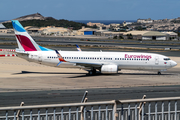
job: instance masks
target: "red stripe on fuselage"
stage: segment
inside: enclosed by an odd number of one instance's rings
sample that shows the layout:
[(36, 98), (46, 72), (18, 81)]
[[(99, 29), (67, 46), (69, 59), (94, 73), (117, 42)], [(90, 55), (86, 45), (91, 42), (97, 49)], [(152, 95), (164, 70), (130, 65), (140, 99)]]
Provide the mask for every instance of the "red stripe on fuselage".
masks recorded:
[(31, 41), (28, 37), (21, 35), (16, 35), (16, 36), (18, 39), (20, 43), (26, 52), (27, 51), (37, 51), (37, 50), (34, 45), (33, 45)]

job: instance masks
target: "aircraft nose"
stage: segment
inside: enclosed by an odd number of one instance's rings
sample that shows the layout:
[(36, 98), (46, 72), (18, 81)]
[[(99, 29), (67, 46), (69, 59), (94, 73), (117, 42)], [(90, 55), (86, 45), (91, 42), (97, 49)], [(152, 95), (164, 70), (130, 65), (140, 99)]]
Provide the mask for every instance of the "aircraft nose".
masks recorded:
[(174, 61), (172, 61), (171, 64), (173, 67), (177, 65), (178, 64)]

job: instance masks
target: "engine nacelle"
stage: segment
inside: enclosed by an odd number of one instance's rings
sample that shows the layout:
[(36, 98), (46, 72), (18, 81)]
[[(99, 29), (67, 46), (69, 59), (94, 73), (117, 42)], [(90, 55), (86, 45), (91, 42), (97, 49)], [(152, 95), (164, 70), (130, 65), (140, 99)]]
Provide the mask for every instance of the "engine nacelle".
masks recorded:
[(110, 74), (118, 73), (118, 66), (116, 65), (103, 65), (101, 68), (101, 73)]

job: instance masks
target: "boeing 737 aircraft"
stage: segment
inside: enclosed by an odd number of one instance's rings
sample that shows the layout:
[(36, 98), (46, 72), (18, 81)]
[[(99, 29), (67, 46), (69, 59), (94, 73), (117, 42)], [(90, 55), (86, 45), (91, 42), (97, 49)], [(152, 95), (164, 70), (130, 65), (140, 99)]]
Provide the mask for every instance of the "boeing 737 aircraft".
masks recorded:
[(95, 74), (97, 69), (98, 70), (102, 73), (110, 74), (114, 73), (118, 73), (118, 71), (122, 69), (139, 70), (146, 70), (157, 71), (159, 75), (161, 72), (173, 67), (177, 65), (177, 63), (169, 58), (163, 55), (150, 53), (132, 52), (105, 52), (99, 51), (95, 52), (81, 51), (82, 52), (76, 51), (60, 51), (48, 49), (44, 47), (38, 45), (33, 39), (26, 31), (20, 23), (16, 20), (12, 20), (12, 22), (14, 29), (15, 35), (18, 45), (18, 49), (16, 49), (17, 56), (25, 59), (31, 62), (34, 62), (45, 65), (57, 67), (74, 68), (81, 68), (88, 71), (90, 75)]

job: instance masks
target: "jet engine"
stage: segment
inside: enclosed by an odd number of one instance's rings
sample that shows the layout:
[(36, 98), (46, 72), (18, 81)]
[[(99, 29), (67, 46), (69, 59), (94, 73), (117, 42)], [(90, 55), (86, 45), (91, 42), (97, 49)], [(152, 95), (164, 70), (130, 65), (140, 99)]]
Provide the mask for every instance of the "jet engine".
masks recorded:
[(103, 65), (101, 68), (101, 73), (110, 74), (118, 73), (118, 66), (116, 65)]

